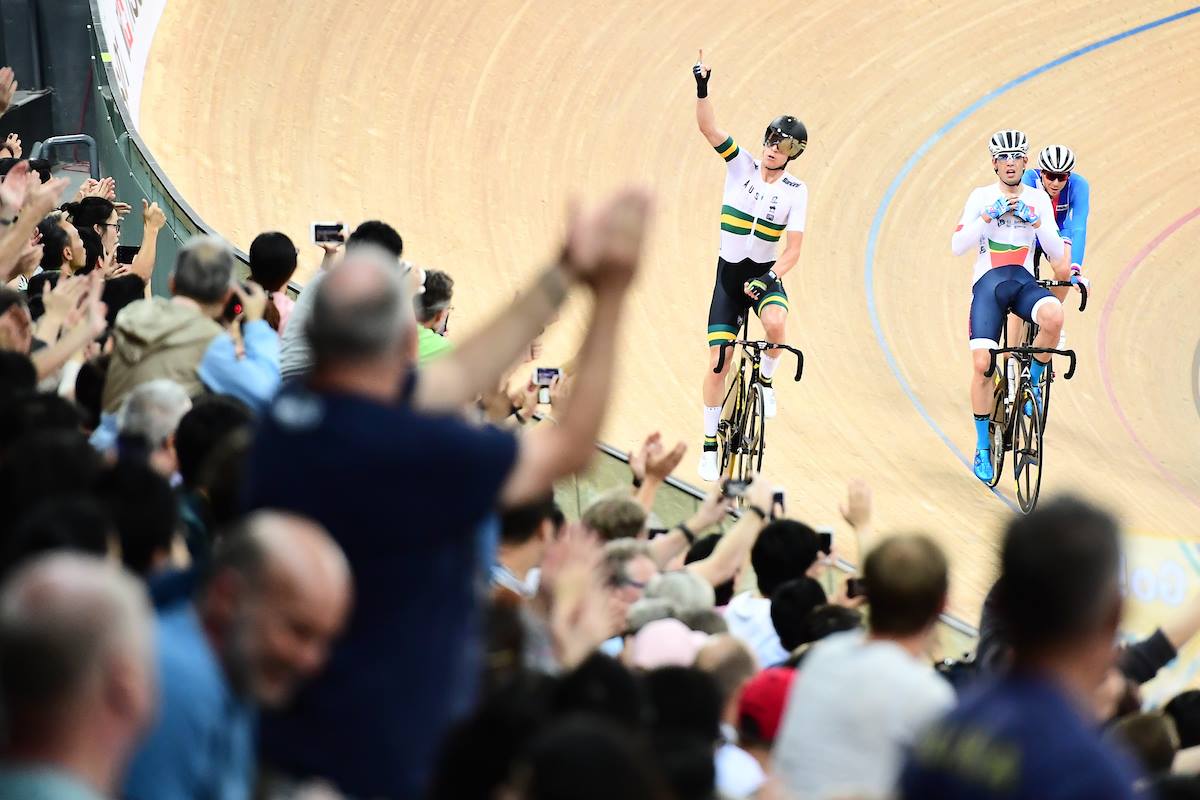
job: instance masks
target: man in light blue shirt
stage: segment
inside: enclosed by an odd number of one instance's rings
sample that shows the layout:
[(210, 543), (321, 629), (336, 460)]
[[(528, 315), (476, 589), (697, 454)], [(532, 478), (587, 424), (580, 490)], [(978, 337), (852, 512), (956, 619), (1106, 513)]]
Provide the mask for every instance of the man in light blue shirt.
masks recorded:
[(269, 298), (263, 288), (251, 282), (234, 288), (242, 306), (241, 333), (243, 352), (239, 354), (237, 346), (231, 334), (227, 332), (215, 337), (209, 345), (197, 369), (197, 373), (204, 386), (215, 393), (232, 395), (245, 403), (257, 413), (265, 409), (273, 398), (281, 383), (280, 362), (280, 337), (263, 318)]
[(160, 719), (132, 762), (123, 795), (129, 800), (237, 800), (249, 799), (254, 782), (256, 709), (260, 706), (278, 706), (288, 701), (298, 684), (323, 668), (330, 643), (341, 630), (349, 610), (351, 577), (342, 552), (321, 527), (300, 516), (260, 511), (223, 536), (213, 554), (212, 567), (194, 603), (175, 606), (158, 618), (158, 661), (161, 677)]

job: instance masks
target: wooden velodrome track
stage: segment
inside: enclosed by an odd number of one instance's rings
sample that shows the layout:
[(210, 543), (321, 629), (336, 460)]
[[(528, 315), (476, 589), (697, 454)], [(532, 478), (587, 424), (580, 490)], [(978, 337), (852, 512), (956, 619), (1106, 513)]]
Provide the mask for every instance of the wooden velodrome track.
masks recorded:
[[(1106, 44), (1025, 79), (973, 109), (990, 91), (1078, 49), (1189, 8), (1179, 2), (1025, 2), (759, 3), (506, 0), (485, 3), (354, 0), (338, 3), (208, 0), (170, 4), (151, 53), (140, 123), (144, 137), (182, 193), (208, 221), (244, 248), (257, 231), (280, 228), (302, 243), (313, 219), (381, 217), (398, 224), (413, 261), (447, 270), (457, 279), (453, 333), (472, 329), (503, 304), (553, 252), (570, 193), (592, 198), (625, 181), (644, 181), (658, 193), (658, 215), (649, 257), (624, 326), (619, 388), (604, 438), (625, 448), (654, 428), (691, 445), (680, 476), (694, 481), (706, 312), (715, 264), (723, 165), (695, 129), (691, 65), (700, 46), (714, 69), (711, 91), (720, 124), (754, 152), (769, 118), (791, 112), (807, 122), (811, 144), (791, 170), (810, 185), (810, 210), (801, 264), (786, 280), (793, 301), (789, 335), (808, 355), (807, 377), (799, 385), (780, 384), (781, 416), (770, 424), (766, 474), (788, 487), (793, 511), (815, 523), (834, 521), (847, 478), (865, 475), (875, 488), (881, 526), (933, 532), (949, 550), (954, 568), (952, 609), (971, 620), (994, 573), (996, 540), (1010, 507), (973, 478), (961, 456), (972, 452), (966, 324), (972, 258), (952, 258), (948, 241), (969, 190), (992, 180), (985, 144), (993, 129), (1020, 126), (1035, 148), (1057, 141), (1073, 146), (1093, 192), (1087, 265), (1096, 289), (1087, 314), (1068, 312), (1067, 334), (1081, 361), (1075, 380), (1056, 384), (1042, 496), (1072, 489), (1119, 511), (1134, 532), (1190, 540), (1200, 517), (1200, 417), (1195, 398), (1200, 231), (1196, 132), (1200, 109), (1200, 15), (1182, 17)], [(568, 358), (586, 309), (577, 303), (550, 329), (546, 365)]]

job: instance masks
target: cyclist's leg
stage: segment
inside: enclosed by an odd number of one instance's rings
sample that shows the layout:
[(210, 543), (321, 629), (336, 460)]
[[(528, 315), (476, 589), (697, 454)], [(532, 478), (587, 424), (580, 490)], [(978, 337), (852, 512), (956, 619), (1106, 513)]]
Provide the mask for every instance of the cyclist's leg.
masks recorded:
[[(789, 310), (789, 302), (786, 291), (781, 281), (777, 280), (768, 288), (767, 292), (755, 307), (755, 311), (763, 325), (767, 341), (786, 344), (786, 323)], [(761, 370), (761, 374), (765, 384), (769, 385), (778, 364), (781, 353), (780, 349), (771, 349), (764, 354)]]
[(727, 278), (725, 274), (732, 265), (719, 258), (717, 272), (708, 317), (707, 338), (709, 349), (708, 365), (702, 382), (702, 395), (704, 410), (704, 434), (703, 451), (715, 452), (717, 448), (717, 433), (725, 387), (725, 380), (733, 360), (733, 349), (726, 350), (725, 364), (719, 374), (713, 372), (718, 363), (722, 344), (736, 339), (742, 320), (743, 308), (736, 298), (731, 297), (726, 287)]
[(977, 438), (973, 470), (976, 476), (987, 483), (992, 480), (993, 472), (990, 457), (990, 439), (989, 422), (992, 409), (993, 389), (991, 381), (985, 374), (991, 362), (990, 349), (999, 347), (998, 340), (1004, 324), (1007, 306), (1000, 295), (1007, 277), (1006, 268), (993, 268), (979, 278), (973, 287), (969, 319), (969, 343), (972, 354), (973, 373), (970, 388), (973, 422)]
[[(1038, 285), (1029, 277), (1014, 300), (1013, 307), (1016, 314), (1026, 321), (1036, 323), (1039, 329), (1033, 343), (1034, 348), (1053, 348), (1057, 346), (1063, 323), (1063, 307), (1060, 301), (1046, 289)], [(1030, 377), (1034, 392), (1040, 403), (1041, 391), (1041, 383), (1044, 371), (1051, 361), (1050, 354), (1036, 354), (1030, 368)]]

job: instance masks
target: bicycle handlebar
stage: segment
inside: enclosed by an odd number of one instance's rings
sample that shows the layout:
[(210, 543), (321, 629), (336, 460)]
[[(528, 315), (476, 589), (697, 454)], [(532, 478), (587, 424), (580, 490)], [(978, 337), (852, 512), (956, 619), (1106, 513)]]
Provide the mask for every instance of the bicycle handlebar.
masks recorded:
[(1081, 312), (1085, 310), (1088, 302), (1088, 289), (1082, 282), (1078, 283), (1073, 283), (1070, 281), (1046, 280), (1038, 280), (1037, 283), (1044, 288), (1065, 287), (1073, 287), (1078, 288), (1081, 294), (1080, 306), (1079, 309)]
[(1076, 367), (1076, 356), (1074, 350), (1060, 350), (1052, 348), (1020, 347), (1005, 347), (1007, 348), (989, 349), (990, 357), (989, 366), (984, 375), (989, 378), (994, 375), (998, 356), (1007, 353), (1019, 353), (1023, 355), (1046, 354), (1055, 354), (1069, 358), (1069, 368), (1063, 377), (1066, 381), (1072, 378)]
[(753, 349), (759, 352), (770, 349), (784, 349), (796, 356), (797, 360), (797, 366), (794, 381), (799, 382), (802, 377), (804, 365), (804, 355), (800, 350), (784, 344), (779, 344), (763, 341), (734, 340), (721, 344), (717, 366), (713, 370), (713, 374), (720, 374), (724, 369), (727, 351), (737, 345)]

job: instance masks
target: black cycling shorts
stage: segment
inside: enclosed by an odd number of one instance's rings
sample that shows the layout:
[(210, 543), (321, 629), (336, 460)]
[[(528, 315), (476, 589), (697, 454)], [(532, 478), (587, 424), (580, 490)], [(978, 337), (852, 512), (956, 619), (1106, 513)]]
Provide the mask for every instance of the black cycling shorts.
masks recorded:
[(788, 298), (781, 280), (776, 280), (757, 303), (744, 293), (744, 284), (751, 279), (760, 276), (772, 268), (774, 262), (764, 263), (755, 262), (749, 259), (734, 263), (719, 258), (708, 318), (708, 343), (711, 348), (736, 339), (745, 319), (745, 314), (751, 307), (760, 318), (764, 308), (771, 305), (781, 306), (785, 312), (789, 309)]

